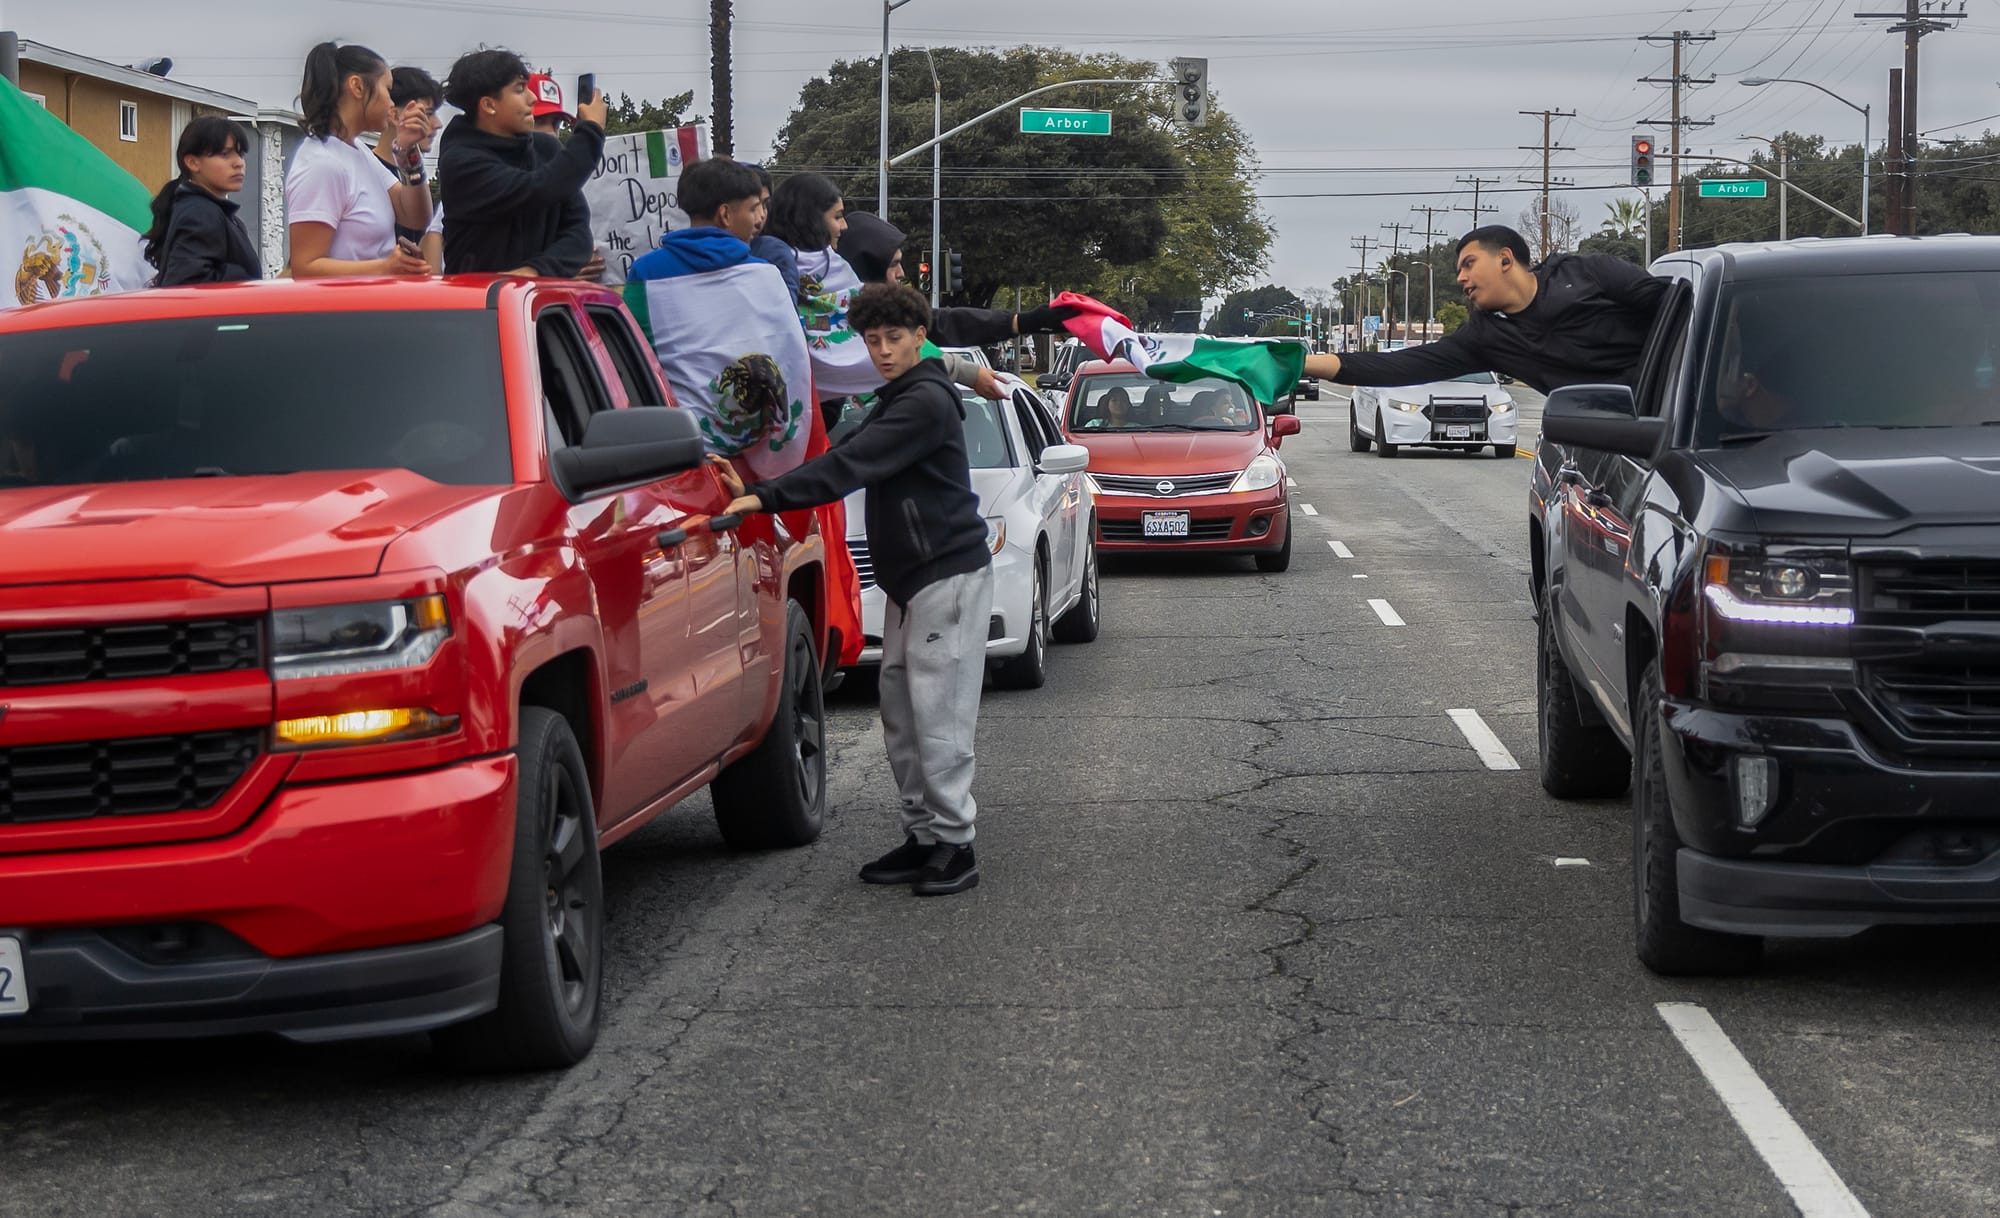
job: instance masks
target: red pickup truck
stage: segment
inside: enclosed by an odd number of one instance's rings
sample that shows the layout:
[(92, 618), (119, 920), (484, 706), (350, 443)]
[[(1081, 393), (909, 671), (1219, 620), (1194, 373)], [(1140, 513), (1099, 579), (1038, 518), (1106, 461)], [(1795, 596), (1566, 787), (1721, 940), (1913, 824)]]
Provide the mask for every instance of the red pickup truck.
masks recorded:
[(692, 417), (673, 406), (654, 356), (616, 295), (587, 285), (473, 277), (438, 280), (281, 282), (153, 291), (0, 312), (0, 1042), (269, 1031), (306, 1041), (428, 1030), (447, 1057), (490, 1068), (563, 1067), (587, 1054), (597, 1031), (605, 938), (599, 852), (708, 784), (722, 836), (736, 847), (798, 846), (818, 836), (824, 813), (825, 552), (817, 536), (791, 537), (773, 516), (731, 521)]

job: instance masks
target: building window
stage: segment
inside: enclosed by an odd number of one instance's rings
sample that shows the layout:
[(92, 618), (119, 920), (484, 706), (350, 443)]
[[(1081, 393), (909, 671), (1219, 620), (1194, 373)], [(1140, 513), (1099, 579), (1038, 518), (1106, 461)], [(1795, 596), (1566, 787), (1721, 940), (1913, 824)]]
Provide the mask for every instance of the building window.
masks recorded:
[(136, 102), (120, 101), (120, 139), (126, 141), (138, 141), (138, 106)]
[(46, 95), (35, 93), (25, 93), (25, 96), (31, 101), (45, 109), (47, 108)]

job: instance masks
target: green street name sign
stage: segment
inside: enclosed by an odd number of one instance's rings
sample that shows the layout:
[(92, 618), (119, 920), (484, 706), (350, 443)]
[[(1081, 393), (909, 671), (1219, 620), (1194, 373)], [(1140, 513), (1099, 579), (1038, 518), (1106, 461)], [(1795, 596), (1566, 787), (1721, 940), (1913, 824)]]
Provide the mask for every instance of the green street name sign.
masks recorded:
[(1024, 109), (1020, 113), (1020, 130), (1024, 133), (1051, 133), (1077, 135), (1109, 136), (1111, 132), (1111, 112), (1065, 109)]
[(1767, 198), (1768, 182), (1762, 179), (1744, 179), (1718, 180), (1704, 179), (1699, 181), (1699, 196), (1705, 198), (1712, 197), (1735, 198)]

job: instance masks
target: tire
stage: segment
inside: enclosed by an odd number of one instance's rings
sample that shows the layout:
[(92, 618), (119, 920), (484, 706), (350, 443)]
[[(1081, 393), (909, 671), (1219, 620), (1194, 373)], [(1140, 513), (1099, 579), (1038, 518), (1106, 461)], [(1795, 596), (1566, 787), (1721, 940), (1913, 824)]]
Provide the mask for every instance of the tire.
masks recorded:
[(1381, 413), (1378, 409), (1375, 420), (1375, 445), (1377, 456), (1384, 458), (1394, 458), (1397, 454), (1398, 448), (1384, 439), (1386, 433)]
[(1537, 709), (1541, 784), (1546, 792), (1559, 799), (1610, 798), (1622, 794), (1630, 784), (1631, 756), (1607, 724), (1585, 722), (1578, 701), (1579, 694), (1555, 637), (1559, 592), (1552, 584), (1544, 597), (1538, 634)]
[(1270, 553), (1261, 553), (1254, 555), (1256, 566), (1259, 571), (1265, 573), (1280, 573), (1288, 570), (1291, 563), (1293, 544), (1293, 523), (1289, 518), (1289, 509), (1286, 518), (1286, 537), (1282, 547), (1277, 551)]
[(515, 839), (506, 900), (502, 909), (503, 951), (498, 1008), (471, 1021), (432, 1032), (434, 1047), (454, 1066), (480, 1072), (561, 1069), (581, 1061), (593, 1047), (600, 1025), (604, 935), (604, 903), (594, 810), (586, 765), (568, 722), (550, 709), (525, 705), (520, 711)]
[(1358, 453), (1368, 452), (1372, 445), (1370, 438), (1359, 432), (1357, 416), (1354, 406), (1350, 403), (1349, 417), (1350, 443), (1350, 451)]
[(1637, 751), (1632, 800), (1635, 937), (1638, 959), (1652, 972), (1666, 976), (1739, 975), (1757, 970), (1763, 958), (1763, 938), (1691, 927), (1681, 920), (1678, 897), (1678, 851), (1682, 845), (1674, 825), (1661, 752), (1661, 682), (1657, 663), (1649, 665), (1641, 684), (1633, 726)]
[(726, 844), (741, 851), (803, 846), (819, 838), (824, 825), (827, 793), (824, 688), (808, 615), (796, 601), (788, 601), (782, 685), (777, 710), (762, 742), (719, 773), (710, 785), (717, 825)]
[(1038, 557), (1031, 599), (1031, 617), (1027, 647), (1022, 654), (999, 662), (992, 668), (995, 687), (1011, 690), (1029, 690), (1041, 688), (1046, 682), (1047, 626), (1045, 565)]
[(1517, 444), (1495, 444), (1493, 448), (1493, 454), (1496, 458), (1509, 459), (1513, 458), (1517, 452)]
[(1088, 543), (1083, 576), (1083, 587), (1078, 602), (1052, 625), (1052, 637), (1057, 643), (1072, 644), (1090, 643), (1097, 638), (1100, 630), (1101, 608), (1099, 581), (1099, 557), (1094, 539), (1096, 527), (1093, 522), (1090, 530), (1093, 540)]

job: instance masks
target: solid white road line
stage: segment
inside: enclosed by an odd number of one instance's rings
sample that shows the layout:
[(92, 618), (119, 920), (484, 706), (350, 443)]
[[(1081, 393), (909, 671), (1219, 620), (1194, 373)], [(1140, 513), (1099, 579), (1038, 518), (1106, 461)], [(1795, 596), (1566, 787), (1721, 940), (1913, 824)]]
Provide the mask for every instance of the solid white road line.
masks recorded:
[(1350, 549), (1341, 541), (1333, 540), (1328, 543), (1336, 556), (1343, 559), (1352, 559), (1354, 556)]
[(1518, 762), (1474, 709), (1451, 709), (1446, 712), (1475, 750), (1486, 767), (1493, 770), (1519, 770)]
[(1371, 599), (1367, 602), (1386, 626), (1401, 627), (1407, 625), (1386, 599)]
[(1314, 517), (1319, 515), (1318, 509), (1309, 503), (1299, 505), (1303, 514), (1310, 517)]
[(1772, 1170), (1804, 1218), (1868, 1218), (1867, 1212), (1708, 1012), (1695, 1003), (1662, 1002), (1656, 1008), (1762, 1158)]

